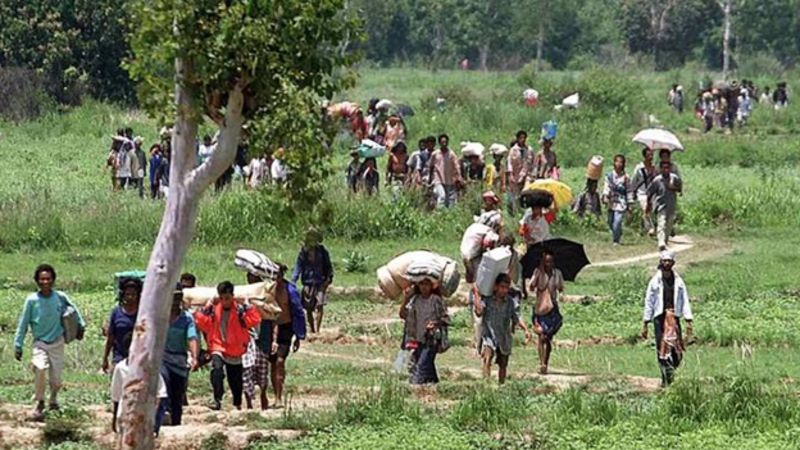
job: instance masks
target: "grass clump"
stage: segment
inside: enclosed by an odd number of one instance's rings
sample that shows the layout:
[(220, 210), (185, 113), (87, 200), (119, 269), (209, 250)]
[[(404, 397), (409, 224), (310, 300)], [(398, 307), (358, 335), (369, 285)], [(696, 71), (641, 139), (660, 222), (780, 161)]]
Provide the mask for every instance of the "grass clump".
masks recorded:
[(43, 441), (49, 445), (59, 444), (67, 442), (79, 442), (88, 440), (89, 438), (85, 433), (84, 429), (89, 420), (89, 415), (84, 409), (69, 406), (65, 407), (58, 411), (54, 411), (47, 414), (43, 431)]

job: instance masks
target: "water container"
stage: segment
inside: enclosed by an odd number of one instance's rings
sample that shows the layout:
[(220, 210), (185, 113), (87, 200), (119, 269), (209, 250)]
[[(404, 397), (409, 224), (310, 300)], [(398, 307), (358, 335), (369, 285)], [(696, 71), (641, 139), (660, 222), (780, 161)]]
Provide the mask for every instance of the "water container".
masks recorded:
[(586, 178), (597, 181), (601, 179), (602, 177), (604, 160), (602, 156), (596, 155), (591, 158), (587, 166), (586, 174)]
[(499, 274), (508, 272), (508, 268), (512, 255), (510, 248), (505, 246), (485, 252), (482, 257), (477, 271), (476, 280), (476, 284), (481, 295), (492, 295), (495, 281)]

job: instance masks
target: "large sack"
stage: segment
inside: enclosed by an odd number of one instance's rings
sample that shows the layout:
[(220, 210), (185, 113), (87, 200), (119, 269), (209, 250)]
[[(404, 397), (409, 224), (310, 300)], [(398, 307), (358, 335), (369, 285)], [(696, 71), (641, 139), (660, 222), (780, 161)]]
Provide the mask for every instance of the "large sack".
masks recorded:
[(479, 256), (482, 252), (484, 248), (490, 247), (491, 245), (499, 240), (499, 236), (488, 226), (481, 223), (474, 223), (468, 227), (463, 236), (460, 247), (462, 259), (468, 261)]
[(415, 263), (438, 267), (440, 272), (438, 279), (443, 296), (449, 297), (457, 290), (460, 278), (456, 262), (450, 259), (429, 251), (413, 251), (399, 255), (377, 270), (379, 286), (386, 297), (394, 299), (402, 295), (403, 291), (412, 284), (407, 272), (410, 266)]
[(280, 270), (279, 266), (262, 253), (253, 250), (241, 249), (236, 251), (234, 264), (237, 267), (259, 277), (272, 280), (276, 279)]
[(482, 157), (485, 150), (485, 148), (483, 144), (476, 142), (461, 142), (461, 151), (464, 156), (475, 156)]
[[(281, 311), (273, 296), (274, 282), (264, 282), (245, 285), (236, 285), (234, 288), (234, 297), (243, 299), (247, 302), (263, 311), (274, 318)], [(183, 298), (185, 307), (202, 307), (218, 296), (216, 288), (212, 287), (183, 288)]]
[(386, 153), (386, 147), (381, 145), (374, 141), (367, 139), (363, 139), (358, 147), (359, 155), (363, 158), (376, 158), (382, 156)]

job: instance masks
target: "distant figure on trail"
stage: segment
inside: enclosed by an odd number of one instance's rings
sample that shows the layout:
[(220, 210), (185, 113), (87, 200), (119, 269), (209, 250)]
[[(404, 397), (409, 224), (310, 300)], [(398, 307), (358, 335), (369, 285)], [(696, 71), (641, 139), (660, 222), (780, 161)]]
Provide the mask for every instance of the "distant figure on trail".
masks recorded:
[(608, 209), (608, 224), (612, 234), (613, 245), (620, 245), (623, 233), (623, 226), (625, 219), (630, 212), (633, 201), (633, 191), (630, 178), (625, 170), (626, 161), (625, 156), (621, 154), (617, 154), (614, 158), (614, 169), (606, 175), (602, 198)]
[(683, 87), (677, 84), (673, 84), (671, 89), (668, 95), (668, 104), (679, 113), (683, 113), (684, 107), (684, 98)]
[(408, 178), (409, 169), (408, 162), (408, 154), (406, 145), (404, 141), (399, 141), (392, 147), (387, 159), (386, 176), (386, 185), (392, 187), (399, 189), (404, 187)]
[(348, 191), (352, 194), (356, 194), (358, 191), (359, 182), (362, 164), (360, 160), (360, 155), (358, 150), (353, 150), (350, 152), (351, 160), (346, 169), (345, 174), (348, 187)]
[(377, 163), (375, 157), (366, 158), (360, 171), (360, 179), (361, 189), (365, 192), (367, 196), (379, 195), (380, 189), (380, 174), (377, 167)]
[(285, 149), (280, 146), (273, 155), (273, 160), (270, 169), (271, 179), (273, 183), (280, 186), (284, 185), (288, 179), (289, 171), (284, 161), (285, 155)]
[[(295, 285), (299, 279), (303, 283), (302, 295), (303, 306), (306, 311), (309, 326), (311, 333), (317, 333), (321, 329), (324, 311), (324, 307), (328, 302), (328, 290), (332, 283), (334, 274), (329, 252), (323, 244), (323, 235), (317, 229), (312, 227), (306, 233), (303, 246), (298, 254), (291, 282)], [(314, 313), (318, 314), (315, 322)]]
[(559, 180), (560, 178), (559, 166), (556, 154), (552, 149), (554, 138), (543, 137), (541, 140), (542, 148), (534, 157), (533, 172), (529, 177), (529, 181), (533, 181), (537, 179), (544, 179), (549, 178)]
[(486, 167), (480, 155), (474, 155), (463, 156), (460, 161), (462, 175), (467, 183), (474, 183), (483, 181)]
[(385, 129), (385, 138), (383, 143), (387, 148), (392, 149), (399, 143), (405, 141), (406, 137), (406, 129), (405, 124), (400, 116), (396, 115), (392, 115), (387, 118)]
[(658, 168), (653, 164), (654, 150), (645, 146), (642, 150), (642, 161), (634, 169), (633, 176), (631, 182), (631, 189), (633, 190), (641, 210), (644, 230), (651, 236), (655, 236), (655, 229), (652, 218), (652, 215), (646, 212), (647, 208), (647, 190), (652, 181), (658, 173)]
[(564, 281), (562, 273), (555, 266), (555, 258), (552, 252), (545, 250), (542, 255), (539, 266), (534, 271), (528, 285), (528, 291), (536, 297), (532, 320), (534, 333), (538, 334), (539, 374), (548, 374), (550, 356), (552, 351), (552, 340), (562, 326), (563, 319), (559, 309), (558, 299), (564, 288)]
[(439, 135), (439, 142), (440, 148), (431, 154), (429, 163), (430, 179), (429, 183), (432, 187), (436, 200), (436, 208), (439, 209), (443, 207), (450, 208), (454, 206), (458, 202), (459, 190), (464, 184), (457, 156), (449, 148), (449, 137), (445, 134)]
[(661, 161), (660, 166), (660, 174), (654, 178), (647, 191), (648, 202), (646, 212), (655, 214), (657, 218), (657, 237), (659, 250), (666, 250), (673, 226), (677, 210), (677, 195), (682, 189), (682, 180), (671, 171), (672, 166), (669, 161)]
[(410, 378), (410, 383), (414, 385), (434, 384), (439, 382), (435, 361), (437, 354), (443, 350), (442, 346), (446, 335), (450, 320), (445, 303), (440, 294), (434, 280), (427, 277), (407, 288), (406, 295), (409, 299), (405, 302), (409, 307), (400, 310), (400, 317), (406, 321), (406, 327), (408, 331), (408, 341), (405, 348), (413, 351), (416, 363)]
[(528, 134), (523, 130), (519, 130), (516, 134), (516, 140), (509, 151), (501, 190), (507, 193), (509, 206), (509, 211), (512, 215), (516, 214), (519, 207), (519, 196), (523, 189), (531, 167), (531, 161), (533, 161), (533, 156), (527, 144)]
[(134, 140), (134, 154), (135, 158), (132, 160), (135, 164), (135, 170), (132, 168), (133, 186), (138, 189), (140, 198), (144, 198), (144, 183), (145, 175), (147, 172), (147, 156), (142, 148), (143, 140), (141, 137), (137, 136)]
[(483, 376), (488, 379), (491, 375), (491, 366), (494, 361), (498, 366), (498, 378), (499, 384), (504, 384), (506, 378), (509, 359), (512, 351), (514, 328), (519, 327), (524, 331), (527, 343), (531, 341), (532, 336), (520, 314), (520, 293), (511, 288), (512, 282), (509, 274), (501, 273), (495, 280), (493, 295), (482, 298), (475, 303), (475, 314), (482, 318), (482, 331), (479, 343), (479, 352), (483, 361)]
[(777, 86), (772, 95), (772, 101), (775, 110), (785, 109), (789, 103), (789, 96), (786, 82), (780, 82)]
[(759, 99), (759, 103), (762, 105), (771, 105), (772, 103), (772, 94), (770, 90), (770, 87), (766, 86), (764, 90)]
[(160, 144), (153, 144), (149, 150), (150, 158), (149, 174), (150, 192), (151, 199), (155, 199), (159, 197), (159, 179), (158, 175), (163, 159), (162, 149)]
[(465, 57), (460, 61), (459, 66), (462, 71), (466, 71), (470, 69), (470, 60), (467, 58), (469, 57)]
[(643, 323), (641, 337), (646, 340), (648, 336), (648, 324), (653, 321), (657, 356), (662, 378), (662, 388), (668, 386), (673, 382), (675, 369), (681, 364), (685, 347), (682, 334), (680, 319), (685, 319), (687, 326), (687, 341), (691, 343), (693, 332), (693, 317), (688, 293), (684, 281), (673, 269), (675, 262), (675, 257), (672, 252), (664, 251), (661, 255), (657, 273), (651, 279), (645, 293)]
[(270, 163), (271, 163), (268, 152), (265, 150), (259, 155), (253, 158), (247, 167), (246, 174), (246, 181), (248, 188), (256, 190), (270, 182)]
[(203, 164), (209, 159), (216, 149), (217, 147), (216, 143), (212, 140), (211, 135), (205, 134), (202, 139), (202, 143), (198, 146), (197, 160), (198, 166)]
[(586, 186), (584, 190), (574, 203), (573, 207), (573, 211), (578, 217), (583, 218), (585, 217), (587, 212), (599, 218), (601, 214), (601, 201), (600, 196), (597, 190), (598, 184), (598, 180), (588, 179), (586, 181)]
[[(32, 416), (32, 420), (41, 421), (45, 419), (45, 397), (48, 376), (50, 389), (49, 410), (59, 410), (58, 394), (62, 386), (62, 374), (64, 367), (65, 338), (67, 331), (64, 325), (69, 324), (75, 326), (75, 339), (83, 340), (86, 324), (78, 309), (65, 293), (53, 289), (56, 279), (56, 270), (51, 266), (43, 263), (35, 269), (33, 278), (38, 287), (38, 291), (28, 296), (19, 320), (14, 341), (14, 356), (17, 361), (22, 361), (23, 349), (27, 333), (30, 328), (33, 338), (33, 347), (31, 363), (35, 377), (35, 396), (36, 406)], [(63, 316), (70, 308), (75, 312), (68, 319)]]
[(519, 233), (525, 242), (529, 247), (543, 241), (548, 238), (550, 233), (549, 228), (549, 224), (545, 218), (544, 211), (542, 207), (531, 207), (524, 215), (520, 223)]

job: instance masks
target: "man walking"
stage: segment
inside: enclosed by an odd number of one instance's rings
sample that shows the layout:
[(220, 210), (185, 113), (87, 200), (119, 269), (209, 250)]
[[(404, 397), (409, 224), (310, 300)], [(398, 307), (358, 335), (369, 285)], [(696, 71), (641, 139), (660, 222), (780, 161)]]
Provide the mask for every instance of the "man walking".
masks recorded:
[(195, 313), (196, 326), (203, 332), (207, 334), (209, 345), (209, 351), (212, 355), (211, 381), (213, 389), (214, 400), (211, 406), (211, 410), (220, 410), (222, 398), (224, 393), (224, 381), (226, 374), (233, 398), (233, 404), (236, 409), (241, 409), (242, 403), (243, 377), (242, 357), (245, 353), (250, 340), (249, 329), (259, 325), (261, 321), (261, 316), (257, 309), (240, 303), (233, 295), (234, 287), (231, 282), (225, 281), (218, 285), (217, 290), (218, 296), (212, 300), (202, 309)]
[(631, 183), (631, 187), (635, 192), (636, 198), (641, 208), (643, 217), (643, 226), (649, 236), (655, 236), (655, 229), (651, 214), (646, 213), (647, 205), (647, 190), (652, 181), (658, 173), (657, 167), (653, 164), (654, 150), (645, 146), (642, 151), (643, 160), (635, 167)]
[(56, 270), (51, 266), (43, 263), (34, 271), (34, 278), (39, 290), (27, 298), (23, 312), (20, 317), (15, 338), (15, 360), (22, 361), (24, 343), (29, 327), (33, 336), (32, 364), (35, 376), (35, 392), (36, 408), (33, 415), (33, 420), (42, 421), (45, 415), (45, 394), (48, 374), (50, 387), (49, 410), (59, 410), (57, 396), (62, 384), (62, 374), (64, 366), (65, 331), (63, 317), (68, 308), (74, 309), (78, 324), (76, 339), (82, 340), (86, 325), (84, 319), (65, 293), (53, 289), (56, 278)]
[(430, 171), (430, 183), (433, 187), (433, 191), (436, 198), (436, 209), (443, 207), (449, 208), (453, 207), (458, 201), (458, 190), (463, 184), (462, 176), (457, 156), (449, 149), (449, 138), (445, 133), (439, 136), (440, 149), (431, 154), (429, 163)]
[(672, 252), (665, 251), (661, 253), (659, 270), (650, 281), (645, 294), (643, 325), (641, 335), (644, 340), (648, 338), (648, 324), (653, 321), (657, 355), (662, 377), (662, 388), (672, 383), (675, 369), (680, 365), (684, 349), (680, 320), (684, 318), (687, 324), (687, 340), (691, 340), (693, 332), (693, 316), (685, 283), (682, 279), (673, 269), (675, 258)]
[(512, 215), (515, 214), (519, 206), (519, 196), (524, 186), (532, 160), (532, 155), (527, 145), (528, 134), (523, 130), (519, 130), (516, 135), (516, 141), (509, 151), (505, 173), (502, 182), (502, 190), (507, 193), (509, 204), (509, 210)]
[[(190, 370), (193, 371), (197, 370), (199, 362), (199, 338), (194, 320), (191, 314), (183, 310), (183, 291), (179, 289), (174, 292), (170, 315), (170, 321), (160, 373), (165, 383), (167, 394), (167, 399), (161, 401), (160, 412), (162, 416), (166, 410), (170, 410), (171, 426), (181, 425), (184, 402), (186, 395)], [(190, 363), (187, 355), (191, 355), (191, 363)]]
[(646, 213), (654, 212), (657, 218), (657, 235), (659, 250), (666, 250), (671, 233), (677, 210), (677, 195), (682, 189), (682, 180), (676, 175), (671, 172), (672, 163), (668, 161), (661, 161), (660, 166), (661, 171), (659, 175), (654, 178), (647, 190), (647, 204)]
[(608, 207), (608, 224), (612, 233), (613, 245), (620, 245), (623, 232), (623, 224), (632, 202), (630, 184), (630, 179), (625, 170), (625, 165), (626, 161), (624, 155), (619, 154), (614, 157), (614, 170), (607, 174), (603, 192), (603, 199)]

